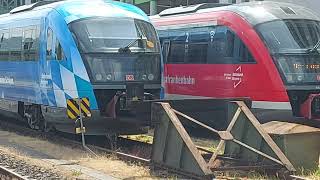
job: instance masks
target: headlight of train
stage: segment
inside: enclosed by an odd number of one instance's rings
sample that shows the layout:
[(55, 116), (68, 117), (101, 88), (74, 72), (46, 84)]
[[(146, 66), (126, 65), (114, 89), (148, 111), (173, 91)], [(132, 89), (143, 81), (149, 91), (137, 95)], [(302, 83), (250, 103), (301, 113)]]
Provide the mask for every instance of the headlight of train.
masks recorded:
[(109, 82), (112, 78), (112, 75), (110, 74), (109, 73), (106, 77), (106, 78)]
[(293, 76), (291, 75), (286, 75), (286, 78), (288, 83), (292, 83), (293, 81)]
[(154, 75), (152, 74), (150, 74), (149, 73), (148, 78), (150, 81), (153, 80), (154, 80)]
[(145, 75), (142, 75), (142, 80), (147, 80), (147, 75), (143, 74)]
[(298, 81), (303, 81), (303, 79), (304, 79), (302, 75), (298, 75), (297, 78)]
[(97, 81), (101, 81), (102, 79), (102, 75), (100, 74), (96, 74), (95, 77)]

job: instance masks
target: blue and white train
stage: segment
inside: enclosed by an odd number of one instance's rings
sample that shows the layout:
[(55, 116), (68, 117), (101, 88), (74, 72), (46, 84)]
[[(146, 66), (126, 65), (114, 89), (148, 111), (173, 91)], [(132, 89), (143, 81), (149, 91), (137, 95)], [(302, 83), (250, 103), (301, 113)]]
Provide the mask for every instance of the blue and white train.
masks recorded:
[(74, 132), (75, 122), (67, 118), (66, 109), (66, 99), (89, 97), (90, 105), (92, 112), (92, 117), (84, 122), (88, 134), (104, 134), (108, 132), (128, 133), (141, 126), (134, 119), (134, 102), (159, 98), (161, 82), (161, 60), (159, 42), (154, 28), (143, 11), (134, 6), (114, 1), (94, 0), (69, 0), (56, 2), (40, 2), (15, 8), (9, 13), (0, 16), (0, 106), (1, 112), (10, 115), (17, 115), (28, 122), (30, 127), (36, 129), (45, 129), (52, 125), (58, 130), (66, 132)]

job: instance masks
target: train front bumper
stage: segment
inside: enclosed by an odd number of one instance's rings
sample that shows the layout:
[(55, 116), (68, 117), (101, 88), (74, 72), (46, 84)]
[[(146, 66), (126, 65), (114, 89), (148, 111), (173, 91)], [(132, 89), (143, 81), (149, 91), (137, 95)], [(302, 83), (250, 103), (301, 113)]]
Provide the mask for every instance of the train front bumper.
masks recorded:
[[(121, 118), (119, 117), (115, 118), (101, 115), (100, 110), (92, 110), (91, 112), (92, 116), (90, 117), (83, 118), (83, 123), (86, 130), (86, 135), (103, 135), (116, 133), (117, 134), (136, 134), (146, 132), (147, 128), (145, 126), (134, 121), (134, 118)], [(43, 114), (47, 122), (51, 125), (58, 131), (69, 133), (76, 133), (76, 128), (80, 126), (80, 120), (72, 120), (67, 117), (67, 112), (66, 108), (49, 108), (47, 107)]]

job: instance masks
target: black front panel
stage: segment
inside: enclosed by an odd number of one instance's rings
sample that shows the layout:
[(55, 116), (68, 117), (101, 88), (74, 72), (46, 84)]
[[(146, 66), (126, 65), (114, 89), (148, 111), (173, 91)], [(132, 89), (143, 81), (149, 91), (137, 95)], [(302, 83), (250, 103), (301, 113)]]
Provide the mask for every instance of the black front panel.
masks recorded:
[(124, 84), (127, 82), (141, 82), (145, 84), (153, 84), (157, 83), (160, 84), (160, 54), (125, 54), (97, 53), (95, 54), (83, 54), (82, 57), (84, 59), (90, 79), (93, 84)]
[[(141, 96), (142, 92), (143, 94), (143, 99), (138, 98), (137, 100), (146, 100), (159, 99), (160, 97), (160, 89), (144, 89), (141, 93), (141, 89), (137, 92), (133, 92), (129, 87), (127, 91), (127, 89), (95, 89), (94, 91), (99, 109), (101, 114), (105, 116), (110, 116), (107, 112), (107, 107), (110, 102), (116, 95), (120, 97), (115, 105), (116, 107), (116, 112), (117, 116), (124, 114), (122, 111), (130, 111), (127, 106), (127, 100), (132, 100), (133, 97)], [(127, 96), (127, 93), (128, 93), (129, 96)], [(129, 90), (130, 92), (126, 92)]]
[(286, 91), (288, 92), (289, 99), (292, 107), (292, 111), (293, 115), (297, 117), (301, 117), (301, 105), (309, 98), (310, 94), (319, 94), (320, 92), (320, 90), (290, 90)]

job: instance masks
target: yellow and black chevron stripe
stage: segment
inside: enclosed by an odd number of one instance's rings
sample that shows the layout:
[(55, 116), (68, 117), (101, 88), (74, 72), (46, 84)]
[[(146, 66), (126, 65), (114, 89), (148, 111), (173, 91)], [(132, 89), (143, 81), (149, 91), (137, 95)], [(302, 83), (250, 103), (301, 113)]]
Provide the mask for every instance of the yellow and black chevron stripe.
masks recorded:
[(81, 110), (85, 118), (86, 117), (91, 117), (90, 103), (89, 98), (85, 97), (86, 98), (82, 98), (81, 105)]
[(82, 117), (91, 117), (90, 103), (88, 98), (83, 98), (79, 99), (68, 99), (67, 102), (67, 114), (70, 119), (77, 119), (80, 115), (79, 102), (81, 102), (81, 111)]

